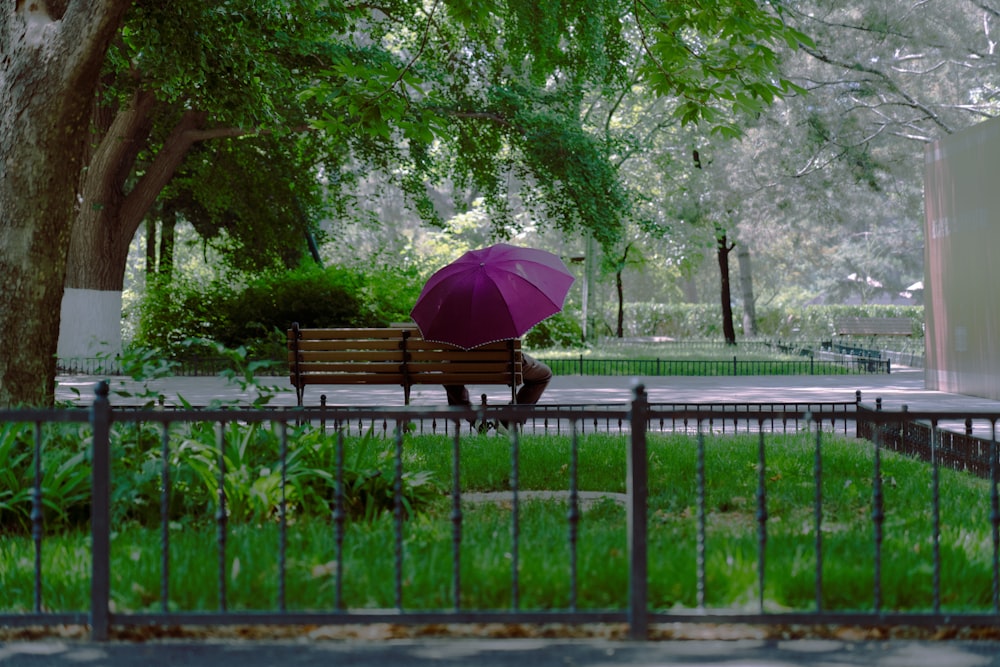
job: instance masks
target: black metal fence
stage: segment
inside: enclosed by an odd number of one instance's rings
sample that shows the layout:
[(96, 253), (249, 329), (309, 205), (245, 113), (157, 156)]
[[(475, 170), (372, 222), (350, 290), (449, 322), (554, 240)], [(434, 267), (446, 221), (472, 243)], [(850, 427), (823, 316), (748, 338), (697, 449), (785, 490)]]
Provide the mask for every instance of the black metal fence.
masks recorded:
[[(32, 563), (0, 563), (1, 568), (31, 568), (32, 609), (11, 610), (4, 601), (11, 591), (0, 591), (0, 626), (89, 624), (94, 639), (108, 639), (113, 628), (155, 625), (434, 623), (627, 623), (631, 638), (646, 638), (651, 624), (683, 622), (710, 623), (1000, 626), (1000, 509), (995, 425), (1000, 414), (887, 412), (852, 403), (780, 404), (650, 405), (640, 385), (630, 405), (610, 406), (501, 406), (478, 409), (408, 407), (351, 409), (331, 407), (274, 410), (116, 409), (111, 406), (103, 384), (91, 409), (0, 410), (0, 425), (30, 423), (33, 439), (5, 453), (31, 459), (35, 478), (30, 490)], [(270, 521), (278, 526), (276, 549), (277, 594), (269, 608), (253, 611), (229, 607), (231, 560), (226, 548), (231, 531), (226, 458), (227, 425), (264, 423), (275, 424), (281, 446), (275, 465), (281, 499)], [(467, 491), (460, 480), (460, 461), (477, 447), (469, 425), (523, 421), (526, 429), (506, 432), (510, 455), (509, 486), (508, 608), (470, 607), (462, 567)], [(519, 478), (523, 434), (544, 428), (549, 433), (563, 428), (572, 440), (567, 461), (568, 487), (560, 490), (566, 510), (568, 602), (555, 608), (523, 608), (522, 601), (520, 522), (526, 507)], [(352, 575), (343, 568), (348, 517), (345, 505), (345, 427), (351, 423), (393, 443), (391, 469), (392, 538), (378, 547), (392, 552), (392, 565), (383, 577), (392, 581), (394, 605), (390, 610), (348, 605), (341, 591)], [(48, 488), (42, 462), (46, 428), (56, 423), (76, 423), (93, 447), (79, 464), (91, 467), (89, 608), (59, 612), (46, 596), (45, 548), (51, 538), (45, 525)], [(116, 608), (114, 586), (128, 586), (112, 572), (113, 509), (116, 498), (110, 453), (113, 428), (132, 424), (158, 425), (161, 440), (143, 471), (157, 480), (159, 513), (161, 552), (158, 574), (161, 589), (150, 594), (147, 607), (131, 610)], [(582, 434), (587, 428), (620, 434), (627, 456), (625, 492), (627, 544), (626, 602), (620, 607), (592, 609), (579, 606), (581, 544), (588, 531), (578, 483)], [(185, 491), (171, 477), (170, 458), (189, 443), (173, 441), (173, 428), (184, 423), (214, 426), (219, 469), (216, 493), (216, 558), (203, 563), (204, 570), (216, 569), (216, 611), (180, 609), (171, 598), (173, 500)], [(942, 467), (945, 463), (943, 424), (968, 420), (985, 422), (993, 435), (975, 453), (977, 473), (989, 479), (980, 502), (990, 507), (986, 561), (992, 588), (988, 604), (966, 603), (941, 575), (948, 552), (941, 549)], [(756, 560), (755, 597), (737, 609), (712, 607), (707, 592), (723, 583), (707, 574), (714, 547), (709, 529), (709, 491), (713, 485), (706, 462), (713, 453), (705, 442), (714, 433), (747, 433), (755, 449), (752, 496), (756, 550), (744, 557)], [(336, 463), (325, 473), (335, 490), (331, 501), (329, 573), (334, 583), (328, 608), (313, 611), (289, 608), (286, 578), (297, 551), (287, 532), (291, 523), (288, 466), (297, 450), (291, 435), (302, 424), (312, 424), (336, 443)], [(925, 539), (932, 549), (927, 568), (904, 575), (928, 584), (933, 596), (923, 609), (888, 608), (882, 592), (887, 569), (884, 536), (909, 508), (889, 507), (885, 501), (884, 453), (890, 443), (906, 443), (912, 424), (929, 424), (929, 473), (933, 527)], [(697, 545), (685, 569), (696, 582), (697, 602), (689, 608), (650, 608), (651, 566), (660, 557), (650, 546), (665, 517), (650, 516), (650, 435), (671, 429), (693, 433), (697, 461), (691, 472), (692, 495), (672, 519), (687, 522)], [(801, 507), (802, 566), (811, 569), (812, 602), (802, 609), (773, 609), (764, 594), (776, 573), (768, 567), (769, 537), (780, 517), (776, 474), (770, 467), (773, 433), (804, 435), (813, 453), (800, 482), (813, 488), (812, 507)], [(407, 540), (408, 511), (402, 488), (407, 466), (403, 437), (417, 428), (447, 435), (454, 482), (449, 490), (449, 562), (426, 562)], [(841, 528), (826, 522), (827, 504), (837, 499), (824, 490), (823, 451), (830, 439), (854, 431), (873, 438), (856, 442), (871, 467), (855, 484), (866, 487), (872, 540), (845, 551), (827, 549), (826, 542)], [(451, 571), (444, 608), (411, 609), (406, 599), (410, 562)], [(858, 609), (828, 609), (827, 569), (832, 567), (864, 570), (869, 603)]]
[[(884, 374), (891, 372), (891, 360), (877, 351), (860, 348), (847, 348), (835, 354), (817, 357), (810, 349), (795, 348), (799, 358), (779, 360), (743, 358), (711, 359), (663, 358), (641, 359), (595, 358), (583, 356), (560, 358), (539, 357), (553, 370), (554, 375), (609, 376), (726, 376)], [(59, 359), (58, 365), (59, 373), (69, 375), (125, 375), (121, 358), (87, 357)], [(204, 357), (190, 357), (176, 360), (170, 374), (180, 376), (214, 376), (225, 370), (233, 370), (232, 361), (224, 358)], [(270, 367), (259, 369), (258, 375), (287, 375), (287, 365), (281, 361), (274, 361)], [(778, 345), (766, 348), (755, 344), (759, 348), (790, 353), (793, 348)], [(682, 352), (702, 349), (702, 344), (678, 349)]]
[(835, 359), (819, 359), (811, 357), (787, 360), (765, 360), (732, 358), (724, 360), (668, 359), (596, 359), (580, 356), (576, 358), (546, 358), (542, 359), (553, 371), (555, 375), (654, 377), (659, 376), (732, 376), (884, 374), (890, 373), (891, 361), (875, 358), (845, 355)]

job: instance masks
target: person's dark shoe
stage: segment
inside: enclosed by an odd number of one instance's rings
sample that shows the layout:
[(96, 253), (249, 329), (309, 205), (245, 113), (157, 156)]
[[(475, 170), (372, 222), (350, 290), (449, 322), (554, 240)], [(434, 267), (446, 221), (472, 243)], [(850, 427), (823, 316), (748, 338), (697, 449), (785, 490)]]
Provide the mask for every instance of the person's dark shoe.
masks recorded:
[(487, 420), (476, 420), (473, 422), (471, 422), (472, 429), (479, 434), (483, 434), (487, 433), (491, 429), (497, 428), (494, 422)]

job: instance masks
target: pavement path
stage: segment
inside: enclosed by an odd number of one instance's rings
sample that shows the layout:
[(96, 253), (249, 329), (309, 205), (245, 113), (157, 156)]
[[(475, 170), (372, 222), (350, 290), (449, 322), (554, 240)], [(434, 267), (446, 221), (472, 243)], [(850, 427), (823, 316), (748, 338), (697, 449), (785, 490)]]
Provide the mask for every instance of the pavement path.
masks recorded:
[[(599, 404), (626, 403), (631, 400), (633, 382), (644, 384), (651, 403), (762, 402), (806, 403), (824, 401), (855, 401), (855, 391), (861, 391), (863, 401), (871, 402), (880, 397), (886, 410), (906, 405), (912, 410), (933, 409), (979, 410), (1000, 412), (1000, 401), (924, 389), (923, 370), (901, 369), (887, 375), (659, 377), (555, 376), (541, 401), (545, 404)], [(247, 401), (251, 396), (218, 377), (170, 377), (143, 384), (115, 377), (110, 378), (112, 392), (122, 391), (129, 396), (111, 395), (114, 404), (142, 403), (137, 395), (150, 391), (163, 395), (168, 404), (178, 404), (178, 395), (193, 405), (202, 406), (221, 398)], [(322, 394), (326, 394), (329, 406), (394, 406), (403, 404), (402, 388), (392, 386), (319, 386), (306, 387), (306, 405), (318, 405)], [(89, 405), (93, 398), (97, 376), (58, 376), (57, 400)], [(411, 405), (442, 405), (446, 403), (443, 389), (436, 386), (417, 386), (412, 389)], [(270, 404), (277, 406), (295, 406), (295, 394), (286, 377), (263, 378), (263, 384), (273, 384), (279, 392)], [(487, 392), (490, 404), (505, 404), (509, 399), (509, 390), (496, 386), (471, 387), (470, 394), (475, 397)]]
[(798, 639), (786, 641), (746, 639), (647, 642), (643, 643), (611, 640), (497, 639), (446, 639), (434, 638), (373, 641), (250, 641), (182, 640), (135, 643), (98, 643), (55, 640), (48, 641), (0, 643), (0, 666), (9, 667), (272, 667), (276, 666), (313, 667), (345, 666), (358, 667), (566, 667), (607, 667), (629, 665), (636, 667), (761, 667), (765, 665), (779, 667), (1000, 667), (1000, 641), (854, 641)]

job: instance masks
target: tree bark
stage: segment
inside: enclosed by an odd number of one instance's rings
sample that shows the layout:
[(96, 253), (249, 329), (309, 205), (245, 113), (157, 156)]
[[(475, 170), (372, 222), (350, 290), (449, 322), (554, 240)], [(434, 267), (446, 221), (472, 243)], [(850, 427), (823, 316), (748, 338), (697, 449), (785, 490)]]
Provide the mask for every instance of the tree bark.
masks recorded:
[(154, 277), (157, 271), (156, 232), (156, 221), (151, 217), (147, 217), (145, 225), (146, 234), (145, 253), (145, 276), (148, 282)]
[(617, 312), (616, 337), (620, 339), (623, 338), (624, 305), (623, 283), (623, 279), (622, 275), (627, 262), (627, 257), (631, 248), (632, 244), (630, 243), (626, 245), (615, 274), (616, 282), (617, 302)]
[(721, 301), (724, 337), (727, 345), (736, 345), (736, 338), (731, 303), (731, 292), (729, 270), (729, 254), (735, 246), (727, 241), (727, 234), (719, 229), (717, 233), (717, 256), (720, 273), (721, 293), (720, 292)]
[(757, 336), (757, 325), (755, 307), (755, 298), (753, 290), (752, 268), (751, 257), (746, 243), (738, 243), (737, 248), (737, 257), (740, 276), (741, 292), (743, 304), (743, 314), (744, 336)]
[[(78, 317), (76, 327), (62, 327), (57, 351), (61, 357), (87, 357), (101, 351), (113, 356), (121, 350), (121, 297), (130, 244), (136, 232), (158, 196), (173, 176), (194, 143), (203, 139), (228, 134), (229, 129), (216, 133), (203, 133), (204, 114), (191, 111), (183, 113), (165, 142), (134, 187), (127, 189), (138, 156), (147, 144), (154, 114), (160, 105), (153, 92), (140, 90), (115, 115), (107, 130), (100, 136), (80, 184), (81, 203), (68, 252), (63, 312), (87, 313), (89, 317)], [(103, 326), (108, 322), (117, 322), (119, 327), (110, 332)]]
[(176, 208), (169, 206), (164, 208), (164, 212), (161, 223), (160, 247), (157, 273), (162, 282), (166, 285), (172, 279), (174, 264), (174, 255), (177, 220), (178, 216)]
[(70, 0), (62, 15), (48, 16), (42, 3), (6, 2), (0, 5), (0, 144), (0, 161), (5, 175), (0, 181), (0, 272), (4, 277), (4, 289), (0, 291), (0, 406), (52, 404), (54, 397), (56, 368), (55, 357), (60, 321), (60, 308), (71, 228), (77, 205), (74, 195), (86, 152), (91, 106), (108, 45), (120, 26), (131, 0)]
[[(89, 318), (77, 318), (77, 326), (61, 328), (57, 353), (62, 357), (94, 356), (96, 342), (104, 347), (103, 351), (114, 356), (120, 349), (121, 298), (130, 244), (141, 223), (194, 144), (201, 141), (246, 135), (247, 131), (241, 128), (227, 127), (204, 129), (206, 113), (190, 110), (181, 113), (172, 131), (133, 187), (128, 188), (137, 158), (147, 144), (154, 114), (168, 111), (151, 90), (137, 90), (127, 105), (116, 112), (105, 130), (95, 139), (96, 145), (80, 183), (81, 203), (73, 230), (67, 261), (63, 312), (84, 312)], [(112, 341), (102, 340), (100, 325), (110, 320), (119, 324)], [(103, 110), (95, 108), (93, 125), (100, 130)], [(112, 335), (105, 331), (104, 339)]]
[(71, 288), (122, 291), (124, 274), (130, 244), (142, 221), (160, 193), (172, 177), (195, 141), (204, 119), (202, 114), (190, 112), (184, 114), (143, 176), (131, 190), (126, 191), (127, 183), (139, 154), (146, 144), (151, 126), (151, 115), (157, 104), (154, 94), (148, 90), (136, 93), (128, 106), (120, 111), (108, 131), (104, 134), (83, 178), (80, 190), (82, 204), (73, 231), (67, 266), (66, 286)]

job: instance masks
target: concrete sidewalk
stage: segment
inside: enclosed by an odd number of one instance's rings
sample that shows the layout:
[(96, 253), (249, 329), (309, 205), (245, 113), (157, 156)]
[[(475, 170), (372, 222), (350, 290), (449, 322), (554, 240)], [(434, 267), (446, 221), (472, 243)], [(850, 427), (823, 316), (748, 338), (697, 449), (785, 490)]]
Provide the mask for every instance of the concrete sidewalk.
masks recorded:
[[(633, 382), (643, 383), (652, 403), (755, 402), (804, 403), (826, 401), (853, 402), (858, 390), (866, 403), (882, 397), (885, 409), (896, 409), (905, 404), (912, 410), (931, 409), (950, 409), (1000, 411), (1000, 401), (925, 390), (922, 370), (902, 369), (887, 375), (659, 377), (556, 376), (541, 400), (541, 404), (624, 404), (631, 400)], [(219, 377), (170, 377), (144, 384), (111, 376), (112, 403), (122, 405), (142, 403), (140, 396), (151, 391), (164, 396), (167, 404), (177, 405), (179, 396), (193, 405), (203, 406), (219, 399), (247, 401), (252, 397)], [(308, 386), (305, 395), (305, 405), (317, 406), (324, 393), (330, 406), (397, 406), (403, 404), (403, 392), (399, 386)], [(92, 402), (96, 383), (102, 378), (94, 376), (58, 376), (57, 400), (87, 405)], [(261, 377), (262, 384), (273, 385), (278, 392), (270, 405), (295, 406), (295, 395), (287, 377)], [(445, 405), (444, 389), (435, 386), (417, 386), (412, 389), (411, 405)], [(471, 386), (470, 393), (474, 398), (485, 392), (491, 405), (506, 404), (510, 399), (509, 389), (495, 386)]]
[(433, 639), (418, 640), (348, 641), (160, 641), (140, 643), (101, 643), (53, 641), (0, 643), (0, 665), (14, 667), (177, 667), (273, 667), (279, 665), (302, 667), (346, 666), (359, 667), (433, 666), (438, 667), (609, 667), (613, 665), (699, 667), (719, 666), (732, 667), (823, 667), (860, 666), (885, 667), (961, 667), (1000, 666), (1000, 641), (948, 641), (732, 640), (693, 640), (638, 643), (606, 640), (500, 639)]

